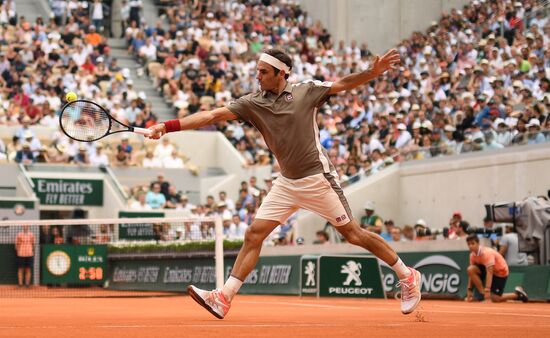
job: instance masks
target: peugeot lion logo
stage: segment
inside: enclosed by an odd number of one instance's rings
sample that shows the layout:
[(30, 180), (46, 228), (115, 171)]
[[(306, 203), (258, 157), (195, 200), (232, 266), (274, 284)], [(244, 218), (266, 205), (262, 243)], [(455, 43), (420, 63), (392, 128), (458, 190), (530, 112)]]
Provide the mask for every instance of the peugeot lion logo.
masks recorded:
[(315, 263), (309, 261), (305, 267), (304, 272), (307, 276), (306, 282), (305, 285), (308, 286), (315, 286)]
[[(359, 262), (352, 260), (348, 260), (345, 265), (341, 265), (340, 273), (346, 276), (345, 280), (342, 284), (329, 287), (329, 294), (344, 295), (371, 295), (373, 291), (373, 287), (363, 287), (363, 282), (361, 279), (361, 274), (362, 266)], [(365, 276), (362, 277), (365, 279)]]
[(361, 272), (361, 268), (362, 268), (361, 264), (351, 260), (346, 263), (346, 265), (342, 265), (341, 273), (345, 273), (348, 274), (346, 279), (342, 285), (349, 286), (353, 280), (355, 282), (355, 286), (361, 286), (362, 282), (360, 278)]

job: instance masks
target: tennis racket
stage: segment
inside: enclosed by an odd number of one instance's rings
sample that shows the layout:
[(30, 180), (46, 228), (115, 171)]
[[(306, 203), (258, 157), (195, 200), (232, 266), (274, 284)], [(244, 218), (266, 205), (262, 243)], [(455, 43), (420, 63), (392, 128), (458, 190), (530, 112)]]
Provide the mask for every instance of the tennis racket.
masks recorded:
[(81, 142), (93, 142), (112, 134), (123, 132), (132, 132), (147, 136), (152, 133), (149, 129), (133, 127), (127, 125), (117, 120), (107, 112), (108, 111), (98, 104), (87, 100), (75, 100), (64, 105), (59, 118), (61, 130), (70, 138)]

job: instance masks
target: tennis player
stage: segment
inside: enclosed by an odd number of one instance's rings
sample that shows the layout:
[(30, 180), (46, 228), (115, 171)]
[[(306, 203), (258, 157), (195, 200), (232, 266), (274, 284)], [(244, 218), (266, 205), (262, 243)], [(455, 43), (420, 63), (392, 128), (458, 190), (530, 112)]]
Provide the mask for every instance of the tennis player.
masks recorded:
[(269, 148), (274, 154), (281, 168), (281, 175), (275, 180), (272, 188), (262, 203), (252, 224), (246, 231), (244, 242), (233, 267), (231, 274), (222, 289), (206, 291), (191, 285), (187, 289), (192, 298), (218, 318), (223, 319), (229, 311), (231, 303), (247, 276), (257, 263), (263, 241), (279, 224), (283, 224), (291, 214), (301, 208), (316, 212), (332, 224), (350, 243), (363, 247), (391, 266), (400, 280), (401, 292), (401, 310), (404, 315), (414, 311), (421, 299), (420, 288), (421, 276), (419, 272), (405, 265), (394, 251), (379, 235), (362, 229), (353, 217), (347, 201), (337, 181), (336, 171), (319, 141), (319, 132), (316, 121), (317, 110), (331, 94), (353, 89), (370, 81), (399, 64), (400, 58), (396, 50), (391, 50), (382, 56), (377, 56), (368, 70), (348, 75), (334, 82), (307, 81), (295, 84), (287, 82), (292, 66), (292, 59), (281, 50), (271, 49), (261, 54), (258, 61), (256, 77), (260, 84), (261, 91), (243, 96), (226, 106), (209, 111), (203, 111), (178, 120), (171, 120), (152, 126), (150, 138), (157, 139), (167, 133), (198, 128), (222, 121), (239, 119), (250, 123), (261, 132)]

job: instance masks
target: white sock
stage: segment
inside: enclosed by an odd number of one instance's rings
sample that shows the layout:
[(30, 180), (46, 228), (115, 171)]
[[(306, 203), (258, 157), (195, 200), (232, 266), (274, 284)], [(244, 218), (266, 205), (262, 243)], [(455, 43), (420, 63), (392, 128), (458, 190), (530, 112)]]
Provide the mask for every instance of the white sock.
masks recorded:
[(391, 267), (397, 275), (400, 280), (401, 280), (405, 279), (409, 277), (411, 273), (409, 269), (402, 261), (398, 256), (398, 259), (396, 263), (392, 266)]
[(243, 281), (242, 281), (237, 278), (233, 276), (230, 276), (224, 285), (222, 289), (222, 293), (226, 298), (226, 300), (230, 302), (237, 293), (241, 287), (243, 283)]

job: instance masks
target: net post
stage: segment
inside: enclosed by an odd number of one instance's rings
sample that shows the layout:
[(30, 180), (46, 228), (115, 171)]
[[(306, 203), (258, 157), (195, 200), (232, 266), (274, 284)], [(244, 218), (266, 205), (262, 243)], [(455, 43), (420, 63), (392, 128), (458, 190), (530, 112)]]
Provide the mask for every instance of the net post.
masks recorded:
[(216, 216), (215, 221), (215, 261), (216, 283), (216, 288), (221, 289), (224, 284), (224, 263), (223, 240), (224, 242), (223, 233), (223, 225), (221, 216)]

